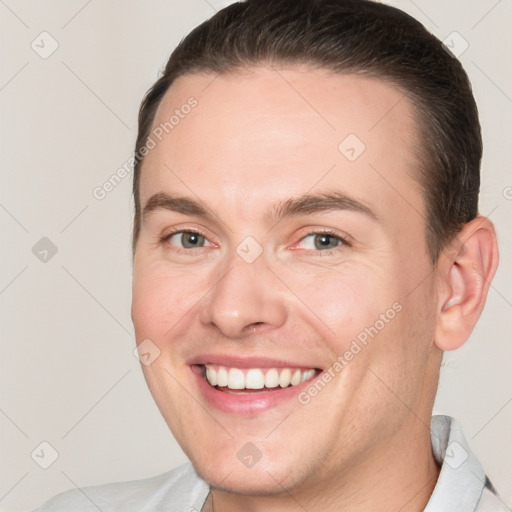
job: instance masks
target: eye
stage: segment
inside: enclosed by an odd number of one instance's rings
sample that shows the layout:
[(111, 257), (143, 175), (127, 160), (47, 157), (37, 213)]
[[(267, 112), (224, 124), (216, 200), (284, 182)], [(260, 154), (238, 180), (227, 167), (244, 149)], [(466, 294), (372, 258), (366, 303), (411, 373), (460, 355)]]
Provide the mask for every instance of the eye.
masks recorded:
[(187, 231), (183, 230), (170, 233), (166, 235), (162, 238), (162, 242), (169, 242), (178, 248), (183, 249), (188, 249), (201, 248), (205, 247), (205, 243), (212, 245), (214, 245), (207, 241), (206, 237), (200, 233), (195, 231)]
[[(297, 248), (323, 252), (328, 252), (336, 250), (339, 246), (351, 246), (346, 239), (332, 232), (315, 232), (307, 235), (300, 240), (296, 245)], [(209, 246), (215, 246), (204, 235), (199, 232), (191, 230), (182, 230), (169, 233), (162, 238), (161, 241), (175, 246), (176, 250), (199, 249)]]
[[(349, 243), (342, 237), (331, 232), (317, 232), (315, 233), (311, 233), (302, 238), (297, 245), (297, 247), (302, 249), (326, 252), (335, 249), (340, 246), (349, 245)], [(301, 245), (302, 243), (302, 247), (298, 247)]]

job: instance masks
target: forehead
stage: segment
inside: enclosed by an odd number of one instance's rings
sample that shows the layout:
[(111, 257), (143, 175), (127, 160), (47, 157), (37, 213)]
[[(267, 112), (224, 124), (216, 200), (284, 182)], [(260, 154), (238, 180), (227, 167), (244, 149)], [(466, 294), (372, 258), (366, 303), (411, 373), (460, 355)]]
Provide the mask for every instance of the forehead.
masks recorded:
[(278, 68), (261, 67), (227, 74), (188, 74), (177, 79), (165, 95), (157, 111), (153, 125), (153, 133), (160, 129), (160, 136), (155, 138), (156, 146), (145, 158), (141, 180), (141, 205), (153, 194), (163, 190), (205, 197), (218, 204), (211, 205), (244, 217), (275, 200), (284, 200), (295, 194), (302, 194), (313, 189), (324, 192), (334, 187), (365, 201), (370, 200), (377, 210), (389, 208), (390, 201), (409, 209), (411, 201), (421, 209), (422, 200), (418, 184), (411, 178), (418, 166), (416, 151), (418, 144), (417, 125), (412, 104), (401, 90), (382, 80), (350, 74), (344, 75), (305, 66)]

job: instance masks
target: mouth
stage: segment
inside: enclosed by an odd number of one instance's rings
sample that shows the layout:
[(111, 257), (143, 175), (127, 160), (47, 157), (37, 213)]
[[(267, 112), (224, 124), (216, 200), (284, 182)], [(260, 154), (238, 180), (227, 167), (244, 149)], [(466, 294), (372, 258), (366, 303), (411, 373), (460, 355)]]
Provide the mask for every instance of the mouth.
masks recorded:
[(225, 413), (241, 416), (255, 416), (276, 407), (286, 405), (300, 405), (297, 399), (299, 393), (312, 383), (323, 371), (318, 368), (314, 368), (287, 366), (268, 366), (268, 362), (261, 366), (249, 366), (245, 364), (241, 367), (229, 366), (215, 363), (196, 363), (190, 365), (200, 392), (207, 403), (216, 409)]
[(263, 392), (278, 391), (284, 388), (293, 387), (297, 386), (302, 383), (313, 379), (321, 370), (314, 368), (305, 369), (288, 367), (278, 368), (243, 368), (228, 367), (217, 365), (206, 364), (200, 366), (202, 376), (208, 383), (212, 387), (220, 391), (235, 394), (248, 394), (256, 392)]

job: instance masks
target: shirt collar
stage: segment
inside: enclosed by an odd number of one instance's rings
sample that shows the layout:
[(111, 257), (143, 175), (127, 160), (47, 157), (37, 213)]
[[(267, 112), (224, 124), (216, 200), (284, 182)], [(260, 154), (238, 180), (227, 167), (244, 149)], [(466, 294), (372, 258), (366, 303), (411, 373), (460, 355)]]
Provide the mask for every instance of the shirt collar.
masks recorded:
[(436, 485), (424, 512), (436, 512), (448, 510), (453, 510), (473, 512), (476, 508), (486, 482), (486, 476), (481, 465), (467, 444), (459, 424), (452, 417), (441, 415), (434, 415), (431, 420), (431, 438), (433, 454), (441, 469)]

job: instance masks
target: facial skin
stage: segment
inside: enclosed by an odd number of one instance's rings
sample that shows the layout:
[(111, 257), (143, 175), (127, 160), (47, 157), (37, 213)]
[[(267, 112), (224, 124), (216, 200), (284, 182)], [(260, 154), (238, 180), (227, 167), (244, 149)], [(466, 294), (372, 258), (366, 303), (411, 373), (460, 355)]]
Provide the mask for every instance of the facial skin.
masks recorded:
[[(469, 247), (455, 269), (462, 241), (433, 268), (425, 241), (425, 205), (421, 190), (412, 176), (417, 166), (418, 134), (412, 106), (399, 90), (379, 80), (292, 66), (277, 69), (263, 67), (226, 75), (190, 74), (179, 78), (167, 93), (158, 110), (153, 127), (163, 123), (193, 95), (198, 105), (145, 156), (140, 186), (142, 208), (154, 194), (163, 192), (197, 201), (213, 213), (211, 218), (159, 208), (145, 215), (135, 251), (132, 314), (138, 344), (147, 338), (161, 350), (158, 359), (143, 368), (147, 383), (170, 429), (202, 478), (212, 485), (215, 510), (350, 510), (424, 510), (439, 472), (431, 453), (429, 426), (442, 352), (464, 343), (480, 313), (488, 286), (483, 279), (478, 289), (469, 286), (471, 265), (491, 280), (497, 263), (494, 232), (488, 219), (478, 218), (460, 234)], [(402, 308), (361, 349), (307, 405), (295, 396), (272, 408), (240, 414), (219, 410), (208, 402), (200, 390), (190, 363), (205, 354), (271, 358), (287, 361), (291, 365), (328, 371), (364, 329), (374, 325), (397, 302)], [(289, 215), (277, 221), (270, 216), (275, 205), (305, 194), (333, 194), (333, 190), (365, 205), (375, 216), (348, 209)], [(350, 134), (355, 134), (367, 148), (352, 162), (337, 147)], [(250, 264), (237, 253), (238, 245), (250, 235), (264, 251)], [(180, 235), (161, 241), (165, 234), (197, 229), (206, 238), (195, 247), (185, 249)], [(262, 454), (256, 465), (247, 468), (237, 454), (249, 442)], [(333, 232), (328, 249), (316, 245), (325, 229)]]

